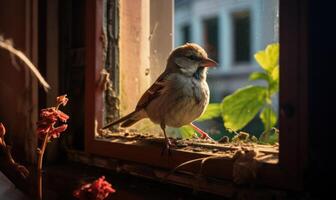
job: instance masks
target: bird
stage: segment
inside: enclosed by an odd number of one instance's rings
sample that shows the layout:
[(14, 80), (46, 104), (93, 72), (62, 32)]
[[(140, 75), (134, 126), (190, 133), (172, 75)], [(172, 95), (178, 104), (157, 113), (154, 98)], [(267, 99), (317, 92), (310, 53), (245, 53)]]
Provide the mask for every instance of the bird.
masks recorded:
[(102, 130), (121, 123), (121, 127), (128, 127), (143, 119), (148, 118), (155, 124), (159, 124), (164, 134), (165, 140), (165, 145), (163, 151), (166, 149), (170, 152), (170, 148), (174, 145), (167, 136), (165, 128), (167, 126), (179, 128), (185, 125), (189, 125), (204, 137), (209, 137), (205, 132), (192, 123), (196, 119), (203, 114), (209, 102), (209, 88), (206, 80), (208, 68), (216, 66), (216, 62), (208, 57), (207, 53), (202, 47), (195, 43), (187, 43), (174, 49), (170, 54), (168, 58), (165, 70), (141, 97), (136, 106), (135, 110), (123, 117), (104, 126)]

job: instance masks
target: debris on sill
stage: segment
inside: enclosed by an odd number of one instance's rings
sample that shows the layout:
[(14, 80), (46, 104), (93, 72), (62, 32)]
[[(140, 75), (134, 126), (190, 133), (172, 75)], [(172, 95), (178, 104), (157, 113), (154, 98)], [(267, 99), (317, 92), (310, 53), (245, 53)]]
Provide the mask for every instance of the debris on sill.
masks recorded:
[(237, 151), (233, 157), (234, 162), (233, 167), (233, 181), (237, 184), (244, 184), (253, 182), (256, 179), (257, 175), (257, 170), (260, 165), (260, 161), (259, 163), (257, 159), (258, 152), (253, 149), (249, 149), (251, 150), (244, 150), (246, 151), (241, 150)]
[[(243, 148), (236, 151), (232, 157), (233, 164), (232, 175), (234, 183), (239, 185), (243, 184), (247, 184), (254, 183), (257, 177), (258, 169), (262, 162), (258, 156), (258, 149), (250, 148), (251, 149)], [(183, 167), (192, 163), (199, 163), (199, 168), (198, 172), (193, 174), (194, 177), (197, 182), (202, 182), (202, 177), (204, 177), (203, 171), (207, 161), (215, 159), (227, 159), (227, 156), (223, 155), (219, 155), (213, 154), (215, 155), (210, 155), (206, 157), (193, 159), (194, 160), (189, 160), (180, 164), (163, 177), (162, 180), (163, 181), (173, 174), (179, 169)], [(193, 187), (195, 191), (199, 190), (196, 183)]]
[[(258, 159), (258, 162), (277, 163), (278, 159), (279, 145), (277, 144), (273, 145), (269, 145), (257, 144), (255, 136), (252, 136), (247, 133), (243, 132), (239, 132), (235, 137), (233, 137), (231, 143), (227, 136), (225, 136), (218, 141), (197, 138), (191, 139), (174, 138), (170, 138), (175, 145), (175, 150), (190, 152), (195, 152), (210, 155), (216, 155), (225, 157), (229, 159), (234, 159), (235, 155), (239, 152), (253, 151), (258, 152), (255, 159)], [(129, 144), (142, 145), (155, 145), (162, 146), (164, 142), (164, 138), (148, 133), (139, 133), (137, 129), (120, 129), (112, 131), (106, 129), (104, 130), (99, 130), (98, 132), (99, 134), (95, 137), (99, 140), (121, 143)]]

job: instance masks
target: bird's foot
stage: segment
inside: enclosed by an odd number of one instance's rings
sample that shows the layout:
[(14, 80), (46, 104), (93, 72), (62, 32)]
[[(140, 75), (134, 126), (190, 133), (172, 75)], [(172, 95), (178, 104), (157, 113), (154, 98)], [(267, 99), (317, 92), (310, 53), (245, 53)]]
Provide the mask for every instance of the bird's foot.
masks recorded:
[(202, 139), (206, 139), (214, 141), (213, 140), (206, 132), (205, 132), (192, 123), (190, 123), (191, 127), (202, 136), (199, 137)]
[(207, 139), (214, 140), (205, 132), (200, 132), (201, 136), (199, 137), (202, 139)]
[(161, 154), (162, 156), (167, 149), (168, 155), (171, 155), (172, 154), (171, 149), (175, 147), (176, 147), (176, 145), (174, 141), (173, 143), (171, 139), (167, 139), (163, 148), (162, 149)]

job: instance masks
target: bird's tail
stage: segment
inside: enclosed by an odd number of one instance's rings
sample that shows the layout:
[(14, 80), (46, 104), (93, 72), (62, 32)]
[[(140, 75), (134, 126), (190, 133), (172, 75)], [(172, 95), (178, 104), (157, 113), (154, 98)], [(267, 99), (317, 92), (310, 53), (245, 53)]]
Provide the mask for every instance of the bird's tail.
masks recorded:
[(140, 120), (146, 117), (146, 113), (142, 110), (137, 110), (139, 111), (134, 111), (123, 117), (119, 119), (104, 126), (102, 129), (106, 129), (107, 128), (115, 125), (121, 123), (121, 127), (128, 127), (134, 124)]

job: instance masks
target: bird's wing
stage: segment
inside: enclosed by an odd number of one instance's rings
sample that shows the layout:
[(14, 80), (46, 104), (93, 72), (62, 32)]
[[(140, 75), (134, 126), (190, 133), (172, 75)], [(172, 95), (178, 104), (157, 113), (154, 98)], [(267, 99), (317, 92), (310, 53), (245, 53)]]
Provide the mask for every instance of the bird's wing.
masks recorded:
[(136, 110), (140, 110), (146, 107), (150, 102), (161, 94), (162, 88), (163, 90), (167, 82), (165, 79), (167, 75), (164, 71), (152, 85), (142, 96), (138, 102), (137, 107), (136, 105)]
[(109, 127), (117, 124), (123, 122), (122, 127), (127, 127), (132, 125), (143, 118), (144, 118), (143, 112), (142, 108), (143, 109), (154, 99), (160, 95), (163, 89), (164, 89), (167, 82), (165, 79), (167, 74), (166, 72), (163, 72), (153, 84), (142, 96), (138, 102), (135, 111), (119, 119), (104, 126), (102, 129), (105, 129)]

